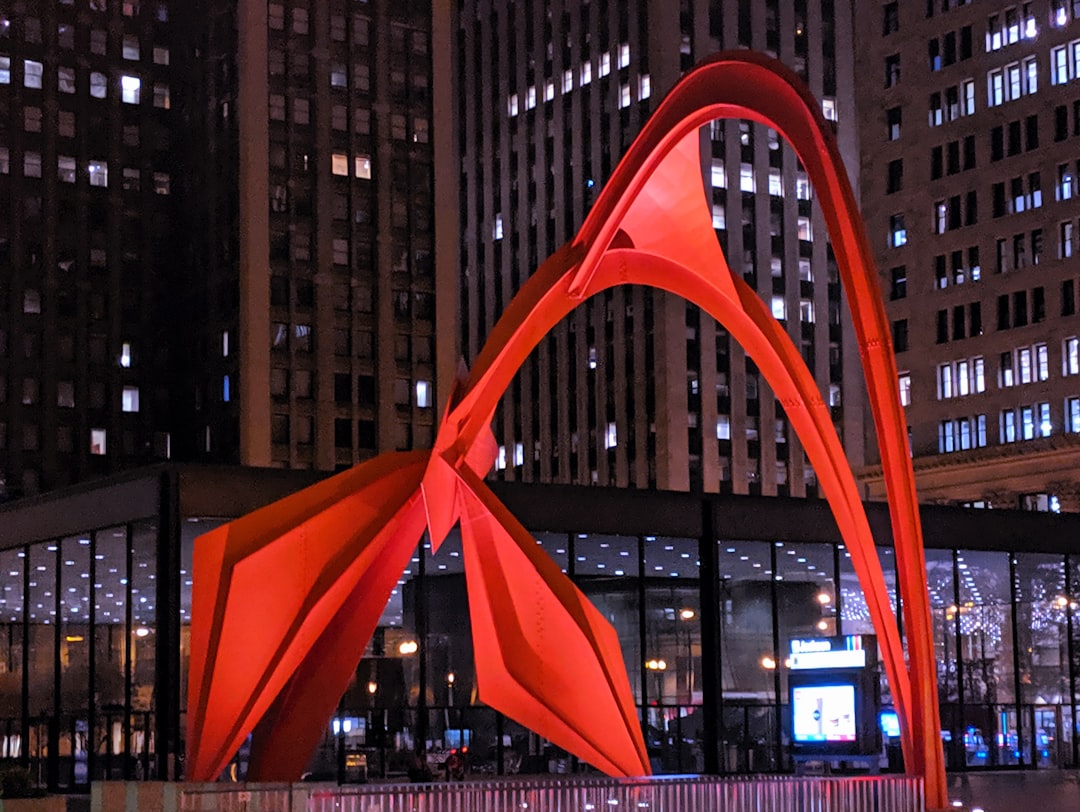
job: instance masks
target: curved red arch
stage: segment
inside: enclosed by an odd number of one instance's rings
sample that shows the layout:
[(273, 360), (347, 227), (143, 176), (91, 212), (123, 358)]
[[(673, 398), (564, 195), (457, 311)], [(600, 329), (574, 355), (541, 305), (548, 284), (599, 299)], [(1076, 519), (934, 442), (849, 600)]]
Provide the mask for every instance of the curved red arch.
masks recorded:
[[(493, 461), (495, 448), (488, 426), (502, 394), (526, 357), (549, 330), (584, 299), (616, 284), (643, 284), (663, 288), (698, 304), (729, 329), (765, 375), (807, 451), (849, 550), (874, 622), (901, 723), (907, 768), (926, 778), (928, 802), (942, 807), (946, 799), (925, 566), (917, 504), (887, 320), (878, 290), (874, 263), (832, 132), (812, 97), (792, 72), (764, 55), (722, 52), (691, 71), (663, 101), (619, 164), (575, 240), (552, 255), (523, 286), (492, 331), (471, 373), (457, 382), (420, 483), (401, 475), (387, 496), (388, 472), (355, 481), (349, 500), (370, 503), (381, 489), (380, 511), (391, 523), (360, 530), (358, 543), (396, 560), (415, 542), (415, 500), (419, 490), (434, 549), (459, 519), (462, 527), (480, 694), (485, 701), (612, 774), (644, 774), (650, 770), (615, 632), (537, 547), (529, 534), (502, 508), (481, 479)], [(750, 118), (776, 129), (793, 145), (808, 173), (823, 209), (853, 317), (886, 476), (908, 637), (909, 671), (873, 542), (854, 478), (819, 392), (798, 351), (755, 292), (731, 274), (712, 230), (698, 154), (698, 128), (714, 118)], [(268, 632), (283, 643), (243, 659), (211, 643), (229, 632), (229, 612), (260, 579), (282, 577), (280, 559), (255, 567), (249, 561), (277, 544), (286, 558), (301, 549), (295, 527), (324, 525), (309, 506), (325, 504), (326, 495), (316, 487), (295, 496), (293, 525), (262, 511), (215, 533), (217, 546), (196, 551), (196, 567), (226, 569), (195, 593), (191, 691), (189, 741), (199, 778), (212, 777), (246, 731), (263, 718), (252, 763), (255, 777), (282, 777), (291, 757), (273, 732), (322, 725), (360, 655), (355, 648), (341, 654), (342, 638), (328, 618), (352, 618), (358, 631), (374, 623), (372, 588), (389, 589), (387, 579), (363, 581), (364, 569), (329, 563), (321, 578), (287, 579), (322, 620), (283, 622)], [(211, 709), (241, 714), (226, 726), (214, 723)], [(416, 471), (412, 456), (392, 469)], [(220, 550), (247, 550), (234, 560)], [(372, 471), (379, 459), (353, 469)]]

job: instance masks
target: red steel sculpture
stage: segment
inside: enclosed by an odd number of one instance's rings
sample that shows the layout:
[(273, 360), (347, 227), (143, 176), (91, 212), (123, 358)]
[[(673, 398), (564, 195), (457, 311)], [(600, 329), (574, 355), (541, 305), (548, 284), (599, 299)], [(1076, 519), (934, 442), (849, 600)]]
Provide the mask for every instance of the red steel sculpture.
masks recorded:
[[(250, 780), (297, 779), (350, 680), (389, 596), (426, 528), (434, 551), (460, 521), (480, 699), (610, 775), (643, 775), (651, 771), (616, 632), (491, 492), (483, 480), (497, 453), (489, 426), (499, 401), (523, 361), (554, 325), (587, 298), (615, 285), (650, 285), (692, 300), (728, 329), (764, 374), (805, 448), (837, 523), (866, 596), (901, 725), (903, 751), (909, 772), (925, 777), (929, 806), (946, 806), (936, 676), (921, 529), (888, 323), (869, 246), (831, 127), (798, 76), (773, 59), (743, 51), (720, 53), (690, 71), (657, 108), (612, 175), (577, 236), (543, 263), (514, 297), (470, 371), (459, 372), (431, 452), (387, 453), (198, 538), (195, 549), (188, 716), (188, 778), (207, 781), (216, 777), (251, 733)], [(817, 192), (851, 308), (886, 478), (907, 635), (908, 664), (856, 482), (820, 393), (798, 350), (755, 292), (730, 271), (711, 225), (699, 151), (699, 128), (715, 119), (735, 117), (756, 121), (779, 131), (795, 149)]]

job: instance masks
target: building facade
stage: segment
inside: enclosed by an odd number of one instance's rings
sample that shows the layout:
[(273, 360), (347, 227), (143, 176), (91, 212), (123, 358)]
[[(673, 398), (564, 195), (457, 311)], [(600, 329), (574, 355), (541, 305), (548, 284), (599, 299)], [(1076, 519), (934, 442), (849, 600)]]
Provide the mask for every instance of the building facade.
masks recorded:
[[(792, 639), (873, 633), (862, 591), (827, 505), (819, 500), (635, 492), (625, 489), (495, 482), (494, 492), (615, 628), (655, 773), (781, 772), (791, 770), (787, 657)], [(90, 780), (182, 778), (190, 628), (192, 552), (197, 536), (318, 480), (318, 472), (204, 466), (161, 465), (3, 506), (0, 518), (0, 765), (22, 764), (42, 787), (84, 792)], [(1077, 705), (1080, 700), (1080, 559), (1074, 551), (1079, 518), (925, 505), (922, 510), (946, 758), (950, 769), (1075, 767), (1080, 762)], [(434, 555), (422, 540), (309, 767), (314, 778), (356, 780), (363, 777), (403, 779), (419, 755), (437, 770), (451, 749), (467, 745), (474, 774), (556, 773), (588, 770), (549, 742), (479, 701), (465, 595), (462, 539), (455, 531)], [(867, 504), (869, 518), (881, 542), (879, 557), (894, 607), (897, 580), (886, 505)], [(897, 769), (897, 739), (885, 719), (882, 761)], [(240, 776), (246, 761), (243, 748), (235, 763)]]
[(168, 377), (175, 329), (182, 323), (175, 281), (183, 276), (185, 255), (178, 219), (188, 180), (174, 158), (184, 150), (191, 67), (189, 51), (182, 46), (177, 21), (187, 6), (174, 2), (75, 0), (47, 3), (6, 0), (0, 4), (0, 481), (0, 499), (33, 493), (168, 456), (175, 408)]
[[(1080, 341), (1077, 329), (1077, 140), (1080, 122), (1080, 5), (1056, 0), (1023, 3), (879, 3), (858, 6), (859, 97), (863, 208), (887, 298), (921, 499), (1042, 510), (1080, 510)], [(879, 469), (868, 469), (865, 477), (874, 496), (884, 493)]]
[(0, 196), (0, 495), (27, 495), (159, 459), (173, 458), (333, 470), (388, 450), (431, 444), (435, 402), (435, 316), (430, 3), (205, 2), (69, 0), (49, 4), (4, 0), (0, 5)]
[(435, 317), (430, 3), (239, 2), (205, 2), (191, 20), (202, 55), (200, 111), (194, 168), (200, 180), (195, 271), (189, 364), (196, 406), (187, 458), (325, 470), (347, 467), (380, 451), (430, 445), (433, 437)]
[[(703, 3), (501, 2), (470, 0), (453, 9), (437, 7), (434, 25), (446, 50), (434, 58), (446, 69), (454, 149), (439, 159), (439, 211), (452, 225), (439, 229), (439, 288), (461, 291), (451, 329), (460, 331), (460, 355), (472, 360), (510, 298), (540, 263), (574, 235), (620, 157), (664, 94), (694, 62), (724, 48), (753, 48), (779, 57), (803, 76), (833, 121), (852, 176), (856, 174), (851, 4), (830, 2)], [(647, 288), (615, 288), (583, 305), (553, 330), (522, 369), (495, 418), (499, 450), (496, 475), (505, 479), (777, 495), (816, 494), (817, 482), (783, 414), (754, 367), (721, 326), (681, 300)], [(737, 120), (713, 124), (702, 132), (702, 164), (717, 234), (733, 269), (758, 290), (805, 357), (829, 403), (849, 457), (859, 465), (864, 454), (862, 375), (821, 213), (793, 152), (767, 127)]]

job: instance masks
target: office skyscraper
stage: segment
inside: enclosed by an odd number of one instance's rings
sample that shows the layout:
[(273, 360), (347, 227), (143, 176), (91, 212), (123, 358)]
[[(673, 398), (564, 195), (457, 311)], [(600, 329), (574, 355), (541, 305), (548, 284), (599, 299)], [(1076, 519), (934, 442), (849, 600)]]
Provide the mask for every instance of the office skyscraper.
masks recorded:
[(191, 66), (186, 52), (176, 44), (176, 17), (184, 5), (171, 2), (111, 2), (87, 0), (40, 3), (15, 0), (0, 3), (0, 302), (0, 489), (5, 497), (27, 494), (167, 456), (174, 408), (167, 385), (175, 300), (164, 285), (183, 277), (182, 250), (178, 250), (179, 194), (186, 182), (173, 156), (184, 147), (183, 109)]
[[(1041, 510), (1080, 510), (1080, 332), (1077, 328), (1077, 139), (1080, 135), (1080, 4), (1058, 0), (1025, 3), (883, 3), (859, 8), (859, 91), (863, 205), (890, 310), (920, 496), (928, 500)], [(881, 493), (880, 473), (869, 471), (872, 492)]]
[[(540, 262), (573, 236), (611, 171), (663, 94), (693, 62), (723, 48), (747, 47), (774, 54), (801, 73), (834, 122), (852, 175), (857, 170), (850, 4), (830, 2), (588, 2), (499, 2), (467, 0), (453, 9), (437, 6), (434, 26), (444, 91), (451, 94), (454, 149), (437, 158), (440, 182), (459, 181), (455, 193), (440, 189), (439, 213), (455, 226), (439, 226), (439, 290), (458, 286), (461, 353), (471, 360), (512, 295)], [(586, 303), (555, 329), (526, 364), (496, 416), (499, 475), (509, 479), (766, 494), (815, 494), (817, 483), (779, 406), (744, 353), (714, 321), (675, 297), (640, 288), (622, 288)], [(729, 120), (704, 130), (702, 168), (711, 186), (713, 220), (731, 267), (761, 293), (805, 357), (833, 411), (837, 427), (854, 464), (863, 459), (863, 402), (859, 363), (820, 212), (793, 152), (764, 126)]]
[(28, 493), (166, 458), (334, 470), (385, 450), (431, 444), (434, 418), (434, 295), (430, 33), (430, 2), (207, 2), (71, 0), (50, 3), (0, 1), (0, 372), (0, 474), (6, 497)]

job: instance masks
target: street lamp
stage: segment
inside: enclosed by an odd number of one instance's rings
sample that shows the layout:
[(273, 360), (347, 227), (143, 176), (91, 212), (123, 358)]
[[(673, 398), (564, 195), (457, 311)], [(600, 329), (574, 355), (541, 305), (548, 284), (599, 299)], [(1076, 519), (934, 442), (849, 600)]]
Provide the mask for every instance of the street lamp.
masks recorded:
[(414, 640), (406, 640), (401, 642), (398, 648), (399, 654), (404, 655), (410, 655), (415, 654), (418, 650), (418, 643)]

